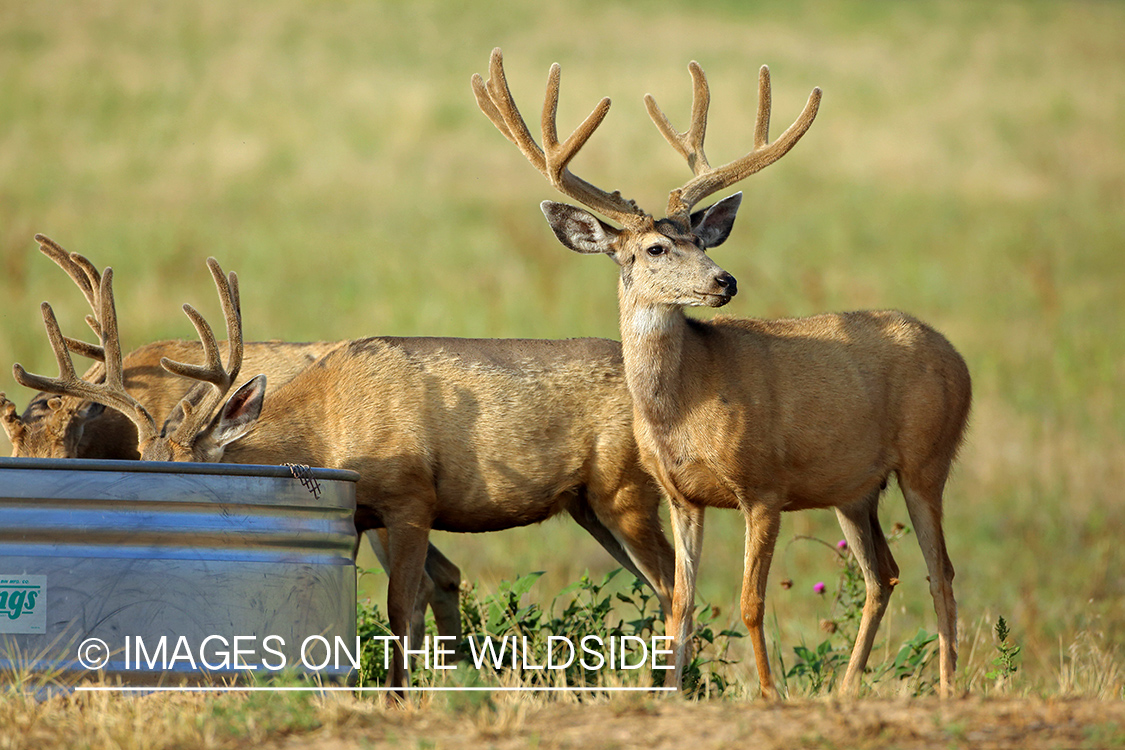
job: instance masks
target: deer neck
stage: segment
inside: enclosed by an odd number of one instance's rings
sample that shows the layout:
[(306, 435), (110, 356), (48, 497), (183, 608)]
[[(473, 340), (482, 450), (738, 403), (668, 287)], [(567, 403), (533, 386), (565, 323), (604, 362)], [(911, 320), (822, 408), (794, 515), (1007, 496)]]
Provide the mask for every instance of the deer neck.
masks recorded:
[(688, 322), (681, 305), (645, 303), (632, 298), (624, 287), (620, 291), (620, 324), (626, 380), (633, 402), (636, 417), (646, 423), (654, 437), (667, 434), (681, 423), (683, 412), (683, 392), (686, 374), (685, 349), (690, 333)]

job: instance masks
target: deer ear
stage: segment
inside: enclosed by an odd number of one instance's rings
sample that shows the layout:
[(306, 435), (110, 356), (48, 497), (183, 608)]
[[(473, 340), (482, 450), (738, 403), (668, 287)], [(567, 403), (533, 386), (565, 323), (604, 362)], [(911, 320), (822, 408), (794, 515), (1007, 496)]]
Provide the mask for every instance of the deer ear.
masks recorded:
[(266, 385), (266, 375), (260, 374), (242, 386), (229, 398), (220, 411), (212, 433), (213, 440), (220, 448), (241, 438), (253, 428), (261, 414)]
[(83, 422), (101, 417), (106, 409), (106, 405), (91, 401), (84, 404), (75, 415), (78, 420)]
[(106, 405), (91, 401), (81, 405), (67, 426), (67, 439), (73, 441), (74, 450), (77, 450), (85, 435), (85, 431), (90, 424), (101, 417), (106, 411)]
[(729, 237), (742, 199), (742, 193), (738, 192), (706, 208), (693, 213), (690, 218), (692, 231), (695, 236), (701, 241), (704, 248), (710, 248), (720, 246)]
[(615, 251), (613, 241), (620, 231), (606, 224), (589, 212), (571, 205), (550, 201), (542, 201), (541, 208), (550, 226), (561, 243), (570, 249), (583, 254), (603, 253), (613, 255)]

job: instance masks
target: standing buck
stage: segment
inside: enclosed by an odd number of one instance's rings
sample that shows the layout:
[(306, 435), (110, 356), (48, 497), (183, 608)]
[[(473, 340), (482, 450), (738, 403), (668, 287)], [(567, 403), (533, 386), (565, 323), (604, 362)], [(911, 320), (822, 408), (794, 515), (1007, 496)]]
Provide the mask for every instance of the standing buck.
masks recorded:
[[(539, 523), (566, 510), (625, 567), (654, 588), (665, 612), (670, 611), (675, 555), (661, 529), (659, 489), (640, 465), (632, 428), (632, 405), (625, 385), (620, 346), (598, 338), (559, 341), (426, 338), (370, 338), (343, 343), (265, 398), (265, 378), (257, 375), (219, 406), (238, 374), (240, 330), (234, 278), (228, 283), (211, 260), (226, 315), (230, 343), (228, 365), (223, 368), (213, 334), (198, 313), (185, 306), (203, 341), (207, 365), (197, 368), (164, 359), (163, 367), (198, 382), (160, 429), (123, 386), (109, 268), (101, 278), (99, 299), (106, 366), (105, 384), (82, 383), (74, 374), (67, 345), (47, 304), (43, 316), (62, 376), (58, 378), (33, 377), (16, 365), (16, 379), (26, 386), (96, 400), (124, 411), (136, 424), (143, 459), (275, 463), (282, 461), (358, 471), (356, 528), (385, 528), (388, 533), (388, 615), (393, 634), (409, 636), (410, 616), (422, 574), (430, 529), (479, 533)], [(407, 676), (397, 646), (388, 683), (404, 686)]]
[(607, 193), (571, 174), (567, 165), (605, 116), (610, 102), (606, 98), (566, 141), (559, 143), (555, 123), (559, 83), (559, 66), (551, 67), (542, 119), (543, 149), (536, 144), (511, 98), (498, 49), (492, 52), (489, 82), (473, 76), (473, 87), (482, 111), (559, 191), (622, 225), (619, 230), (580, 208), (548, 201), (541, 206), (557, 238), (572, 251), (607, 254), (619, 265), (619, 310), (626, 382), (633, 401), (636, 437), (643, 461), (669, 496), (676, 549), (674, 601), (668, 627), (675, 637), (676, 660), (670, 683), (677, 684), (686, 656), (706, 506), (741, 509), (747, 526), (741, 610), (753, 644), (763, 695), (774, 695), (763, 629), (765, 589), (782, 511), (833, 507), (863, 571), (867, 594), (856, 643), (842, 684), (845, 693), (856, 693), (880, 621), (899, 573), (877, 519), (878, 499), (891, 473), (897, 476), (926, 562), (939, 629), (941, 693), (951, 694), (956, 657), (956, 613), (950, 565), (942, 529), (942, 492), (962, 436), (970, 406), (970, 378), (964, 361), (944, 337), (918, 320), (899, 312), (853, 312), (783, 320), (730, 319), (698, 320), (684, 316), (684, 306), (721, 307), (736, 294), (736, 281), (704, 253), (725, 241), (732, 228), (741, 193), (692, 214), (695, 203), (775, 162), (797, 143), (815, 117), (821, 93), (815, 88), (798, 120), (774, 142), (769, 144), (770, 84), (767, 67), (761, 68), (754, 147), (749, 154), (718, 169), (710, 167), (702, 149), (709, 97), (704, 73), (694, 61), (689, 68), (694, 84), (691, 128), (679, 134), (648, 95), (648, 112), (664, 136), (687, 161), (695, 177), (669, 195), (667, 218), (657, 220), (617, 193)]

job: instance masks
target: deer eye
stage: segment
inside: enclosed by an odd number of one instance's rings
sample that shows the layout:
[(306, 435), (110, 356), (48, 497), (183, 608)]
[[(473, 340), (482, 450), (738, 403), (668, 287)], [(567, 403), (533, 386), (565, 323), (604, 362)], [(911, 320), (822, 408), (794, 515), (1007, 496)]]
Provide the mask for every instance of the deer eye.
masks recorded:
[(666, 247), (658, 244), (650, 246), (646, 249), (647, 254), (652, 257), (658, 257), (662, 255), (666, 252)]

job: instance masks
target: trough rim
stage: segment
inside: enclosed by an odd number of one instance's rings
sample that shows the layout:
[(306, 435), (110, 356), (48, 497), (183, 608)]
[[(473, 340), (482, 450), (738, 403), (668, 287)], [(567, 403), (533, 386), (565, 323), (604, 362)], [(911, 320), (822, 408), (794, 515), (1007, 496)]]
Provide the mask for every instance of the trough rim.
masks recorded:
[[(208, 475), (293, 478), (289, 466), (281, 465), (144, 461), (110, 459), (51, 458), (0, 457), (0, 469), (25, 469), (129, 472), (136, 473)], [(360, 474), (352, 470), (317, 467), (309, 467), (312, 477), (319, 480), (330, 481), (358, 482)]]

